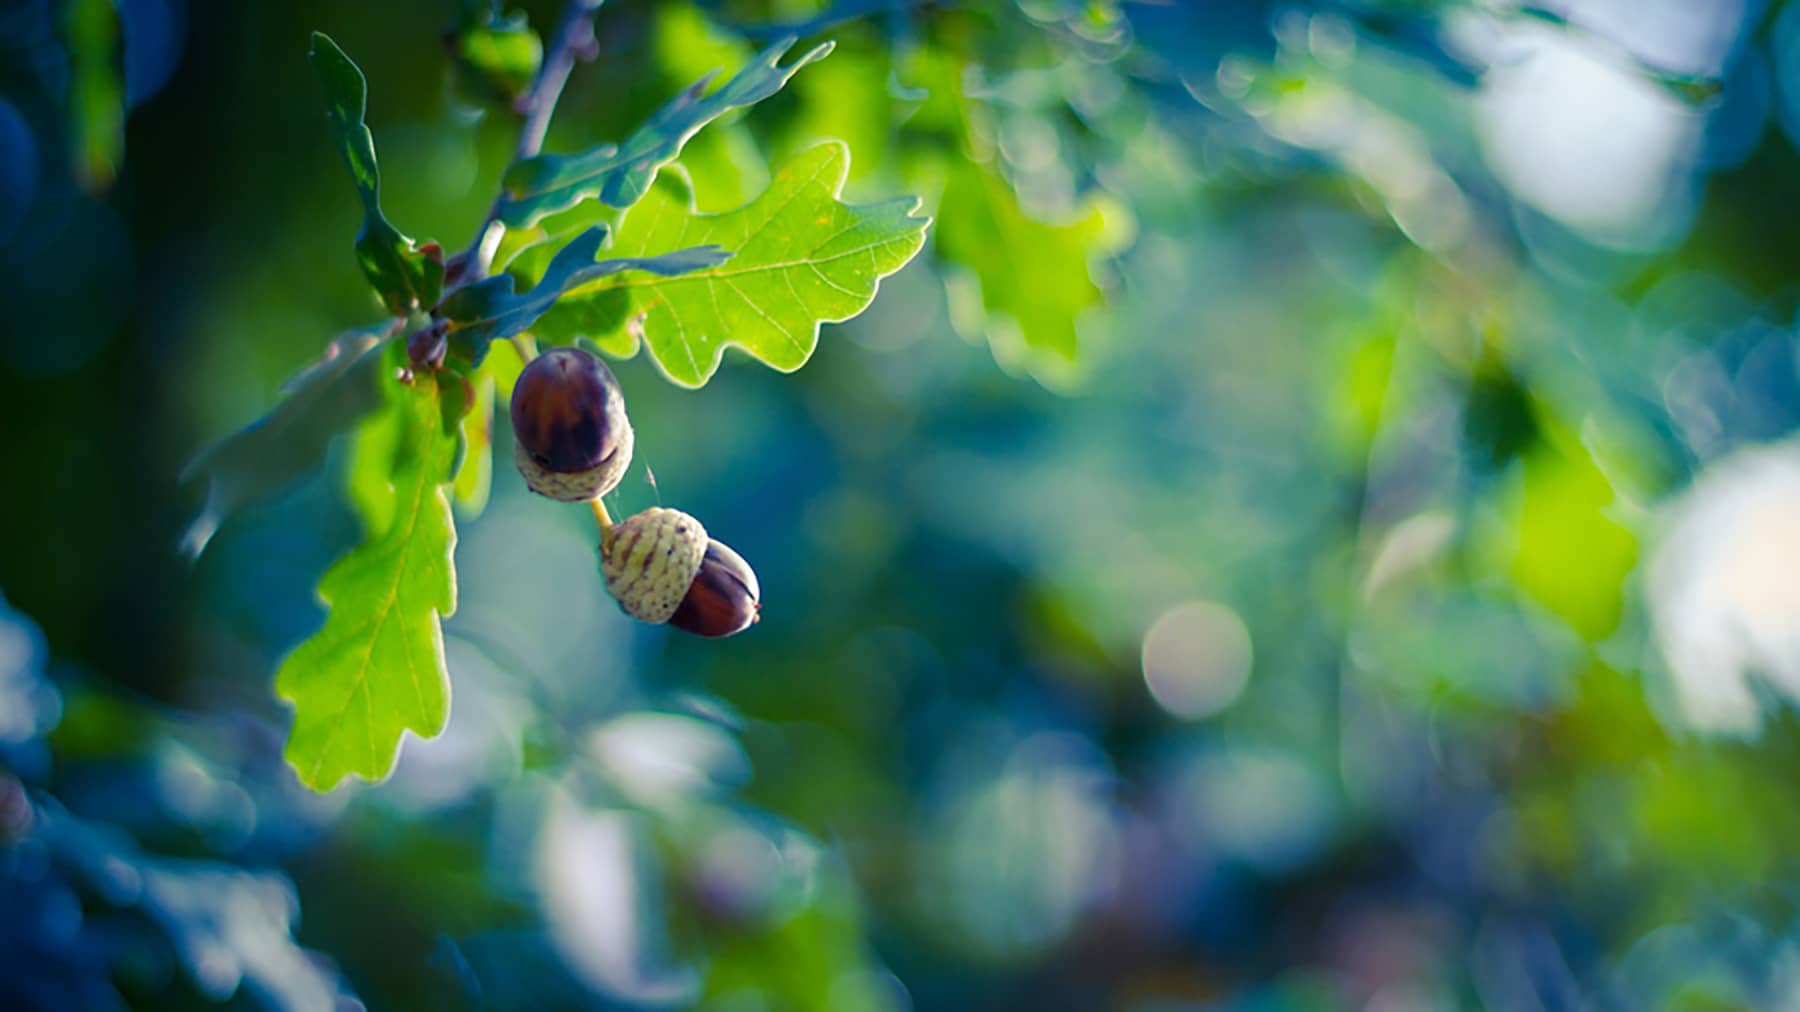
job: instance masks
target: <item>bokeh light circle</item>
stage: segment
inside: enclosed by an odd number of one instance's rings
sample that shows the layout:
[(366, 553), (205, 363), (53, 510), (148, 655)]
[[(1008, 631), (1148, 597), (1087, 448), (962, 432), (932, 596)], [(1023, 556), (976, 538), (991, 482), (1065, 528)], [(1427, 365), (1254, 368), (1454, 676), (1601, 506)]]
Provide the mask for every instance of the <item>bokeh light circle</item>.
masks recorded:
[(1241, 694), (1248, 680), (1253, 658), (1252, 638), (1240, 617), (1229, 608), (1211, 601), (1188, 601), (1166, 611), (1151, 626), (1143, 638), (1141, 654), (1144, 679), (1152, 696), (1163, 709), (1183, 719), (1203, 719), (1224, 710)]

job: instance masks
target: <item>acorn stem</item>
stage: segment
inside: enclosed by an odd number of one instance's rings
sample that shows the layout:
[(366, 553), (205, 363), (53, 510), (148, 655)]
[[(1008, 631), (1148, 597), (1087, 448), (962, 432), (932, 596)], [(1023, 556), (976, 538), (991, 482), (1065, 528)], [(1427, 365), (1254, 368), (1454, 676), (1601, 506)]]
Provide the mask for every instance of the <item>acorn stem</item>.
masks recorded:
[(599, 496), (590, 500), (590, 506), (597, 523), (603, 535), (614, 523), (603, 501)]

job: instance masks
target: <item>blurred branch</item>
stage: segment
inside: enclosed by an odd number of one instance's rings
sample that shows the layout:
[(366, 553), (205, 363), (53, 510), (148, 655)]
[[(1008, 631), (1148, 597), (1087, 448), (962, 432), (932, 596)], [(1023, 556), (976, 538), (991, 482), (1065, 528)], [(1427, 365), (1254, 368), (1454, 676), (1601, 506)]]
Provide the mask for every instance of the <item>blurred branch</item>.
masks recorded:
[[(605, 0), (570, 0), (536, 79), (517, 105), (524, 118), (513, 159), (514, 163), (536, 156), (540, 152), (557, 105), (577, 60), (590, 59), (595, 51), (593, 19)], [(498, 220), (500, 202), (498, 196), (470, 246), (450, 267), (450, 281), (465, 285), (487, 275), (505, 229)]]
[(746, 38), (762, 44), (790, 36), (806, 38), (848, 22), (885, 14), (898, 14), (948, 5), (935, 0), (843, 0), (816, 15), (798, 20), (752, 22), (739, 19), (709, 3), (707, 9), (710, 15)]

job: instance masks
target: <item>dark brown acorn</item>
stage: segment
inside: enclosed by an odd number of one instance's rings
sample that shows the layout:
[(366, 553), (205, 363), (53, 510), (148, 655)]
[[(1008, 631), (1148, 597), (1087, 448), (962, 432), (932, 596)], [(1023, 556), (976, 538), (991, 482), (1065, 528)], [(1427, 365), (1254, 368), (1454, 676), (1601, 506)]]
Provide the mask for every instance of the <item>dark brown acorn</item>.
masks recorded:
[(669, 620), (671, 625), (697, 635), (712, 637), (729, 636), (744, 630), (759, 620), (760, 590), (754, 571), (737, 552), (715, 539), (709, 539), (699, 570), (681, 603)]
[(515, 436), (515, 462), (531, 490), (560, 501), (586, 501), (603, 495), (617, 486), (631, 463), (634, 435), (617, 381), (606, 365), (590, 353), (576, 348), (557, 348), (539, 355), (523, 370), (514, 387), (510, 407)]
[(601, 543), (601, 567), (608, 589), (628, 614), (650, 623), (668, 623), (699, 636), (720, 637), (738, 633), (758, 620), (760, 591), (753, 570), (733, 549), (710, 537), (696, 518), (677, 510), (654, 506), (607, 529)]

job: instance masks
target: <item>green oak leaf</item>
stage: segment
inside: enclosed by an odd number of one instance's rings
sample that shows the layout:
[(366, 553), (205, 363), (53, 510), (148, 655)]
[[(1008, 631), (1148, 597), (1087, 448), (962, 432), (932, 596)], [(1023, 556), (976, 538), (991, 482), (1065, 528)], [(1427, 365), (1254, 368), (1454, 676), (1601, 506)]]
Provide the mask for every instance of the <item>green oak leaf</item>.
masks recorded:
[(796, 41), (790, 38), (771, 45), (715, 92), (705, 93), (713, 75), (707, 75), (665, 105), (620, 145), (605, 144), (581, 154), (568, 156), (544, 155), (518, 162), (506, 172), (499, 219), (509, 228), (527, 227), (546, 215), (569, 208), (591, 196), (611, 207), (626, 209), (643, 197), (662, 166), (679, 156), (685, 143), (706, 124), (733, 109), (752, 105), (777, 93), (800, 68), (830, 53), (833, 43), (822, 43), (784, 67), (778, 63)]
[(599, 261), (595, 259), (609, 232), (605, 226), (595, 226), (568, 243), (552, 258), (541, 279), (528, 292), (516, 293), (516, 280), (509, 274), (497, 275), (454, 291), (438, 308), (437, 313), (449, 323), (448, 338), (452, 350), (479, 365), (492, 342), (526, 330), (568, 291), (596, 279), (632, 270), (658, 276), (674, 276), (723, 264), (732, 254), (716, 246), (694, 246), (652, 256), (619, 258)]
[(452, 555), (456, 539), (447, 484), (458, 453), (458, 427), (465, 405), (462, 385), (452, 380), (440, 386), (438, 374), (420, 373), (412, 383), (389, 382), (387, 411), (370, 423), (393, 449), (388, 479), (391, 504), (380, 526), (372, 526), (361, 543), (325, 572), (317, 592), (330, 611), (323, 626), (284, 658), (276, 674), (275, 692), (293, 703), (296, 715), (284, 754), (302, 782), (314, 790), (328, 790), (351, 774), (376, 782), (392, 772), (404, 730), (430, 739), (447, 723), (450, 690), (439, 621), (455, 610), (456, 586)]
[(453, 482), (453, 495), (459, 516), (468, 519), (478, 516), (485, 508), (491, 492), (493, 431), (496, 400), (496, 377), (490, 372), (482, 371), (470, 380), (474, 395), (474, 403), (462, 423), (462, 437), (466, 450)]
[(610, 233), (621, 212), (596, 201), (589, 201), (544, 219), (527, 229), (504, 229), (495, 260), (497, 267), (525, 282), (534, 281), (543, 276), (552, 257), (571, 241), (591, 228), (602, 227)]
[(380, 176), (372, 136), (365, 122), (367, 87), (363, 73), (329, 37), (315, 31), (309, 55), (323, 82), (327, 99), (327, 117), (364, 206), (364, 222), (354, 247), (359, 265), (390, 313), (399, 316), (435, 304), (443, 287), (444, 267), (441, 249), (435, 243), (417, 244), (389, 223), (379, 207)]
[(493, 378), (496, 404), (502, 406), (508, 405), (516, 381), (527, 364), (528, 356), (535, 356), (535, 348), (529, 347), (530, 342), (527, 337), (525, 349), (514, 343), (504, 343), (492, 347), (490, 355), (484, 360), (477, 376)]
[(922, 247), (929, 219), (915, 216), (919, 201), (909, 196), (855, 207), (838, 200), (850, 166), (848, 147), (834, 140), (803, 151), (776, 172), (770, 186), (751, 203), (720, 215), (703, 215), (694, 211), (686, 179), (677, 166), (664, 170), (651, 192), (623, 216), (614, 248), (625, 253), (697, 243), (718, 243), (736, 251), (730, 263), (674, 277), (606, 276), (571, 290), (533, 329), (540, 338), (564, 342), (587, 336), (611, 355), (634, 355), (640, 338), (672, 382), (689, 387), (703, 386), (717, 368), (726, 345), (736, 345), (781, 372), (800, 368), (815, 350), (820, 323), (848, 320), (869, 307), (880, 280), (906, 264)]
[(198, 556), (224, 519), (239, 510), (274, 497), (321, 464), (331, 440), (380, 407), (381, 344), (387, 325), (346, 333), (331, 343), (320, 360), (286, 381), (281, 402), (268, 414), (198, 453), (182, 472), (183, 482), (204, 476), (208, 483), (205, 505), (181, 538), (181, 548), (190, 557)]

